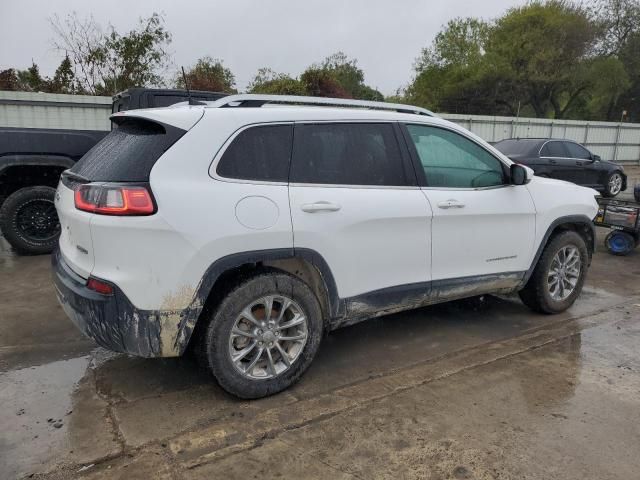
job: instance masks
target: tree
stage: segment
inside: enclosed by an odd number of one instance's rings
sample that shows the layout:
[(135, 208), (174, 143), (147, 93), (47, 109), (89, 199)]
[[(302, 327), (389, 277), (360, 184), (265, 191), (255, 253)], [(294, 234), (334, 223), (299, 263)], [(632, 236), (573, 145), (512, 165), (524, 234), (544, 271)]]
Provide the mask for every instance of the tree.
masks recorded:
[(18, 90), (18, 83), (19, 83), (17, 75), (16, 70), (12, 68), (0, 71), (0, 90), (11, 91)]
[(488, 35), (491, 27), (488, 23), (472, 18), (457, 18), (448, 22), (442, 31), (438, 33), (431, 46), (423, 49), (415, 64), (416, 75), (406, 90), (405, 94), (410, 102), (441, 111), (473, 113), (512, 113), (513, 109), (508, 101), (497, 97), (497, 89), (500, 84), (496, 75), (483, 64)]
[(247, 89), (249, 93), (275, 94), (278, 95), (306, 95), (307, 93), (304, 85), (298, 78), (293, 78), (287, 74), (274, 72), (271, 68), (260, 68), (249, 84)]
[(75, 67), (75, 77), (79, 88), (93, 95), (102, 94), (110, 95), (131, 87), (161, 85), (169, 60), (169, 55), (166, 48), (171, 43), (171, 35), (165, 27), (163, 17), (155, 12), (148, 18), (140, 18), (137, 28), (123, 35), (116, 31), (113, 26), (109, 25), (106, 34), (100, 25), (91, 17), (82, 19), (75, 13), (67, 16), (63, 21), (57, 15), (49, 20), (57, 38), (54, 42), (55, 47), (66, 54)]
[[(235, 78), (230, 69), (224, 67), (222, 60), (214, 59), (209, 56), (206, 56), (199, 59), (196, 64), (185, 72), (189, 88), (195, 90), (202, 90), (232, 93), (237, 93), (235, 86)], [(184, 79), (180, 71), (176, 78), (176, 84), (177, 88), (185, 88)]]
[(344, 89), (333, 73), (321, 68), (312, 66), (310, 67), (301, 75), (300, 80), (304, 86), (306, 92), (312, 96), (338, 98), (353, 98), (349, 92)]
[(457, 18), (448, 22), (444, 29), (436, 35), (432, 47), (423, 49), (421, 56), (417, 61), (416, 70), (421, 71), (433, 66), (448, 67), (465, 67), (476, 65), (482, 60), (489, 31), (491, 26), (482, 20), (471, 18)]
[(586, 97), (585, 108), (579, 117), (590, 119), (599, 119), (611, 121), (619, 120), (621, 114), (616, 107), (621, 97), (631, 87), (631, 82), (623, 64), (618, 58), (612, 57), (598, 57), (590, 61), (586, 69), (585, 74), (590, 86)]
[(622, 51), (630, 38), (640, 30), (640, 0), (596, 0), (595, 4), (592, 9), (596, 20), (601, 30), (598, 43), (598, 52), (604, 55), (619, 55)]
[(368, 86), (364, 82), (364, 73), (357, 65), (357, 59), (349, 59), (345, 53), (339, 51), (327, 57), (318, 65), (310, 67), (311, 70), (319, 70), (325, 72), (325, 78), (328, 76), (332, 77), (348, 95), (349, 97), (358, 99), (382, 101), (384, 98), (380, 92)]
[[(614, 105), (609, 104), (607, 111), (607, 119), (616, 120), (620, 118), (623, 111), (627, 111), (627, 118), (632, 121), (640, 121), (640, 54), (640, 0), (597, 0), (594, 10), (594, 16), (602, 31), (601, 39), (598, 43), (598, 51), (600, 55), (609, 57), (619, 60), (623, 68), (616, 70), (628, 80), (628, 87), (625, 92), (620, 93)], [(611, 79), (611, 72), (606, 72)], [(619, 76), (614, 80), (620, 80)]]
[(18, 88), (16, 89), (23, 91), (38, 92), (47, 91), (47, 80), (41, 76), (38, 65), (32, 62), (32, 66), (25, 70), (17, 70)]
[(550, 114), (555, 118), (564, 118), (576, 100), (585, 93), (589, 86), (582, 74), (581, 64), (591, 51), (596, 39), (597, 30), (591, 21), (588, 13), (583, 7), (560, 0), (550, 0), (544, 3), (535, 0), (523, 7), (513, 8), (497, 21), (495, 27), (491, 29), (487, 40), (485, 57), (490, 67), (498, 71), (505, 80), (521, 87), (518, 100), (532, 108), (537, 117), (545, 117)]
[(475, 19), (456, 19), (448, 23), (444, 30), (437, 35), (431, 47), (424, 49), (416, 64), (416, 76), (407, 91), (409, 97), (419, 103), (439, 110), (491, 114), (517, 114), (523, 106), (537, 117), (565, 118), (586, 94), (590, 84), (585, 75), (585, 63), (593, 49), (598, 31), (586, 9), (563, 0), (531, 1), (525, 6), (511, 9), (491, 25)]
[(49, 83), (49, 91), (53, 93), (58, 93), (69, 94), (78, 93), (75, 83), (75, 75), (72, 63), (68, 55), (66, 55), (56, 70), (53, 78)]

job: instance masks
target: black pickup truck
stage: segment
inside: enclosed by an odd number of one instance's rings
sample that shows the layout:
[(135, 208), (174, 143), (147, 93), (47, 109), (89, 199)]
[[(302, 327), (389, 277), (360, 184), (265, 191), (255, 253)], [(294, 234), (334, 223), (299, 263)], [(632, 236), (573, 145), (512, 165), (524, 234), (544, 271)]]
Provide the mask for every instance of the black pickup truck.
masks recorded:
[[(0, 229), (3, 235), (17, 252), (29, 254), (49, 253), (56, 245), (60, 227), (54, 205), (55, 190), (61, 173), (69, 168), (110, 131), (21, 128), (0, 127)], [(189, 99), (186, 90), (132, 88), (113, 96), (112, 112), (168, 106)], [(225, 93), (192, 91), (191, 98), (197, 101), (213, 101), (223, 97)]]

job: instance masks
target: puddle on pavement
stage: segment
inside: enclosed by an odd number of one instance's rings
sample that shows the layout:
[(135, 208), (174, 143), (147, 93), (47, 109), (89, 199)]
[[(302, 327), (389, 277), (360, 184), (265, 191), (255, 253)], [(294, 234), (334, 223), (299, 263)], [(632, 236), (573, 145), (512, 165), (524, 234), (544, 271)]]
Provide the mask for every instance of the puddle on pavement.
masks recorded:
[(8, 243), (0, 233), (0, 268), (8, 268), (15, 267), (17, 258), (19, 257), (17, 254)]
[[(0, 478), (13, 478), (19, 473), (40, 471), (73, 450), (79, 459), (100, 453), (107, 456), (117, 448), (109, 421), (105, 419), (105, 398), (112, 402), (114, 411), (128, 440), (141, 443), (170, 436), (217, 416), (234, 416), (249, 404), (225, 395), (208, 373), (200, 370), (192, 359), (143, 359), (109, 353), (99, 348), (94, 351), (92, 360), (84, 354), (92, 345), (63, 343), (78, 334), (71, 324), (53, 310), (56, 304), (52, 291), (34, 307), (27, 302), (36, 277), (43, 285), (47, 280), (48, 257), (16, 257), (0, 236), (0, 273), (7, 279), (14, 279), (6, 294), (20, 308), (11, 320), (21, 337), (28, 335), (38, 356), (21, 350), (24, 361), (15, 361), (10, 371), (0, 374), (0, 423), (3, 427), (0, 444), (3, 460), (0, 464)], [(351, 383), (476, 345), (512, 337), (549, 323), (557, 323), (620, 303), (625, 299), (608, 283), (617, 279), (603, 276), (618, 268), (619, 259), (600, 258), (599, 265), (590, 276), (581, 299), (567, 312), (553, 316), (532, 315), (515, 297), (485, 297), (484, 302), (470, 301), (454, 302), (378, 318), (336, 331), (325, 338), (318, 356), (300, 383), (282, 394), (252, 404), (265, 406), (314, 396)], [(556, 348), (556, 361), (551, 353), (540, 362), (558, 362), (557, 378), (536, 378), (534, 369), (519, 381), (523, 399), (533, 409), (542, 404), (559, 405), (573, 398), (585, 375), (585, 358), (592, 362), (607, 354), (598, 351), (603, 342), (619, 341), (610, 330), (590, 329), (585, 333), (561, 341)], [(628, 271), (617, 270), (626, 285), (625, 292), (638, 291)], [(49, 353), (46, 345), (39, 345), (44, 335), (53, 346)], [(45, 364), (30, 368), (21, 368), (26, 361)], [(612, 372), (625, 373), (615, 365), (611, 365)], [(100, 398), (94, 394), (93, 377)], [(77, 358), (59, 360), (71, 354)], [(40, 315), (40, 307), (49, 315)], [(19, 296), (24, 289), (25, 301)]]
[(73, 408), (73, 395), (78, 384), (84, 376), (90, 361), (89, 355), (77, 358), (49, 363), (44, 365), (11, 371), (0, 374), (0, 406), (0, 425), (2, 425), (2, 437), (0, 437), (0, 449), (3, 459), (0, 463), (0, 478), (17, 478), (35, 471), (42, 471), (44, 467), (52, 464), (68, 446), (68, 426)]

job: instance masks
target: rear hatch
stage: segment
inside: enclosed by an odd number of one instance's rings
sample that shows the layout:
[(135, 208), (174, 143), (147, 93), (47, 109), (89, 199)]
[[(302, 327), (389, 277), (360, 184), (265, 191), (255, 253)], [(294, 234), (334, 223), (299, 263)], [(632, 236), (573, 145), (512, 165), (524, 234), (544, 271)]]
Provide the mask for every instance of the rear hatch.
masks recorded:
[[(119, 216), (124, 223), (139, 215), (152, 215), (156, 213), (154, 200), (149, 184), (150, 173), (157, 160), (203, 116), (203, 109), (190, 108), (177, 110), (138, 111), (113, 115), (112, 119), (119, 127), (111, 132), (88, 152), (69, 170), (63, 172), (57, 191), (55, 201), (61, 227), (60, 250), (65, 260), (76, 273), (84, 278), (88, 278), (94, 266), (94, 256), (91, 229), (92, 219), (97, 215)], [(148, 209), (144, 204), (135, 205), (140, 193), (146, 196)]]

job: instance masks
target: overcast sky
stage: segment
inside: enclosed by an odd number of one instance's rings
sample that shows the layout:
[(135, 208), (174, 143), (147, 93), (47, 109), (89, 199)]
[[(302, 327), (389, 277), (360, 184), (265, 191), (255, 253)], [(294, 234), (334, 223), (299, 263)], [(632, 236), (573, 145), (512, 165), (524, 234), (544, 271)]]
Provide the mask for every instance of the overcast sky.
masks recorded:
[(472, 16), (490, 19), (498, 16), (511, 6), (522, 4), (523, 0), (215, 0), (188, 1), (162, 0), (148, 1), (134, 0), (0, 0), (0, 69), (13, 67), (27, 68), (33, 59), (41, 68), (43, 74), (52, 75), (62, 56), (51, 47), (53, 35), (47, 19), (56, 13), (61, 17), (76, 10), (80, 15), (91, 15), (104, 26), (110, 23), (121, 33), (133, 28), (139, 16), (149, 16), (153, 11), (164, 12), (167, 26), (174, 36), (170, 47), (175, 65), (190, 65), (205, 54), (220, 59), (235, 73), (238, 88), (242, 90), (260, 67), (268, 66), (277, 71), (297, 75), (309, 65), (339, 50), (357, 59), (365, 74), (365, 82), (389, 95), (411, 79), (413, 62), (423, 47), (429, 45), (443, 24), (457, 16)]

